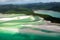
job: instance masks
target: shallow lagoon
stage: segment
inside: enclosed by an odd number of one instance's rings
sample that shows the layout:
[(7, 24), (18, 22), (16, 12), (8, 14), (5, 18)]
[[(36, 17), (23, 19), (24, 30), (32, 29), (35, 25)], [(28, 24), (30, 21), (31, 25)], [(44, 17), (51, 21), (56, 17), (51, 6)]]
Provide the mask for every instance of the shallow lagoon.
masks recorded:
[[(0, 40), (60, 40), (60, 32), (54, 32), (54, 31), (50, 31), (50, 30), (39, 29), (39, 28), (31, 28), (36, 26), (38, 26), (38, 23), (40, 25), (44, 24), (44, 20), (42, 20), (42, 22), (38, 22), (38, 21), (40, 21), (39, 19), (37, 22), (36, 20), (34, 21), (34, 22), (32, 21), (32, 23), (31, 22), (22, 22), (20, 20), (11, 20), (11, 21), (7, 21), (7, 22), (0, 22)], [(35, 26), (30, 26), (28, 25), (28, 28), (26, 27), (26, 25), (23, 26), (21, 26), (22, 24), (27, 24), (27, 23)], [(7, 25), (7, 24), (9, 24)], [(36, 21), (36, 22), (35, 21)], [(34, 25), (35, 24), (35, 25)], [(36, 25), (37, 24), (37, 25)]]
[(44, 14), (49, 15), (53, 17), (60, 18), (60, 12), (58, 12), (47, 10), (38, 10), (33, 12), (36, 12), (34, 13), (40, 14)]
[(44, 33), (39, 33), (41, 34), (37, 33), (38, 34), (32, 33), (28, 33), (18, 32), (14, 32), (14, 33), (10, 31), (11, 32), (7, 31), (2, 31), (4, 30), (1, 31), (0, 29), (0, 40), (60, 40), (60, 33), (53, 33), (44, 31), (46, 32)]

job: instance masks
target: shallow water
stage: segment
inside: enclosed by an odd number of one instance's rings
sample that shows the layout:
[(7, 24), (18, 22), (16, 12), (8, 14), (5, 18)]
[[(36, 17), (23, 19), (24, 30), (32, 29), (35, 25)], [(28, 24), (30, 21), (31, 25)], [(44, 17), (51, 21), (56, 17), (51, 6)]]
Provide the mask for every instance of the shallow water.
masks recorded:
[[(16, 21), (13, 20), (13, 21), (3, 22), (2, 23), (0, 22), (0, 40), (60, 40), (60, 32), (51, 31), (51, 30), (45, 30), (48, 26), (46, 25), (47, 27), (45, 27), (45, 25), (41, 26), (41, 24), (45, 24), (45, 22), (43, 21), (42, 22), (29, 22), (29, 23), (28, 22), (20, 22), (20, 20), (16, 20)], [(39, 24), (40, 26), (38, 27), (37, 26), (36, 27), (34, 26), (32, 27), (32, 26), (29, 27), (29, 25), (27, 25), (28, 26), (28, 28), (26, 27), (26, 28), (24, 28), (26, 25), (23, 26), (21, 26), (22, 24), (30, 24), (33, 25), (33, 24), (36, 25), (36, 24)], [(13, 29), (14, 27), (15, 29)], [(56, 28), (56, 27), (53, 27)], [(9, 28), (9, 27), (11, 27)], [(19, 29), (19, 28), (21, 28)], [(41, 28), (43, 28), (41, 29)], [(8, 24), (8, 25), (7, 24)], [(50, 26), (50, 25), (49, 26)], [(22, 28), (23, 27), (23, 28)], [(17, 29), (18, 28), (18, 29)], [(45, 29), (44, 28), (45, 28)], [(49, 28), (48, 28), (49, 29)], [(52, 29), (52, 28), (51, 28)]]
[(60, 18), (60, 12), (51, 11), (47, 10), (38, 10), (33, 12), (36, 12), (34, 13), (40, 14), (44, 14), (49, 15), (53, 17)]
[(10, 34), (4, 33), (0, 33), (0, 40), (60, 40), (60, 36), (58, 35), (59, 36), (55, 36), (43, 35), (31, 34), (22, 34), (18, 33), (14, 34)]
[(55, 32), (47, 30), (38, 29), (36, 28), (28, 28), (33, 31), (33, 30), (37, 30), (34, 32), (38, 31), (40, 31), (36, 33), (32, 32), (28, 32), (30, 31), (26, 32), (22, 29), (24, 29), (27, 30), (24, 28), (21, 29), (19, 29), (23, 31), (22, 32), (18, 31), (20, 32), (13, 32), (8, 30), (10, 29), (6, 30), (1, 30), (0, 28), (0, 40), (60, 40), (60, 33)]

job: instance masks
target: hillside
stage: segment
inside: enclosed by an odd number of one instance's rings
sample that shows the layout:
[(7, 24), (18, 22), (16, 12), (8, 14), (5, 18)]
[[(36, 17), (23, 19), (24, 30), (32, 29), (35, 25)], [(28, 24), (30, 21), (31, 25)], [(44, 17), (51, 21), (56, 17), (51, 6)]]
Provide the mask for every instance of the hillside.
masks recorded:
[(50, 10), (59, 11), (60, 13), (60, 2), (53, 2), (49, 3), (37, 3), (25, 4), (17, 4), (19, 5), (15, 4), (10, 4), (0, 5), (0, 12), (5, 12), (9, 10), (17, 10), (22, 8), (26, 8), (34, 10), (39, 10), (37, 9), (44, 10)]

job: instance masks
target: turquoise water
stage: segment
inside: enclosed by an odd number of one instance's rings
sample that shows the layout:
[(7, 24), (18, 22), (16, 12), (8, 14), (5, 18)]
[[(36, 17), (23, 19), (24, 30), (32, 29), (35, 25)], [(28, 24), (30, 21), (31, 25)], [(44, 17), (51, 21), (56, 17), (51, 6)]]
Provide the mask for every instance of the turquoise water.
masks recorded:
[(39, 11), (35, 11), (35, 13), (42, 14), (44, 14), (49, 15), (53, 17), (60, 18), (60, 12), (51, 11), (47, 10), (37, 10)]
[(39, 36), (39, 34), (27, 33), (16, 33), (12, 34), (12, 32), (2, 32), (4, 31), (0, 32), (0, 40), (60, 40), (60, 34), (57, 34), (49, 32), (47, 33), (45, 30), (46, 34), (44, 33), (45, 34), (40, 34)]
[[(22, 24), (31, 24), (31, 25), (38, 25), (39, 24), (40, 25), (40, 24), (44, 24), (45, 23), (43, 19), (41, 22), (37, 22), (37, 21), (40, 21), (40, 19), (39, 18), (38, 19), (31, 22), (21, 22), (21, 20), (16, 20), (14, 21), (13, 19), (12, 21), (8, 21), (8, 22), (3, 22), (2, 23), (0, 22), (0, 40), (60, 40), (60, 33), (56, 33), (57, 32), (49, 31), (49, 30), (42, 30), (42, 29), (40, 29), (39, 28), (37, 29), (37, 28), (32, 28), (33, 29), (29, 28), (30, 29), (27, 33), (24, 30), (21, 33), (20, 30), (22, 30), (23, 28), (25, 29), (24, 27), (26, 26), (21, 26)], [(30, 30), (35, 30), (35, 31), (39, 31), (39, 33), (36, 34), (36, 33), (33, 33), (34, 31), (29, 33)], [(19, 31), (18, 32), (16, 32), (17, 28), (19, 29)], [(29, 18), (26, 21), (29, 21), (30, 19)], [(16, 28), (16, 30), (14, 30), (12, 28)], [(22, 21), (24, 21), (23, 19)], [(4, 27), (2, 28), (2, 27)], [(6, 28), (4, 29), (4, 28)], [(3, 29), (1, 30), (1, 29)], [(42, 11), (41, 11), (42, 12)], [(46, 11), (45, 12), (46, 12)], [(47, 14), (48, 14), (48, 13)], [(10, 28), (9, 27), (10, 27)], [(8, 28), (9, 28), (9, 29)], [(22, 33), (23, 32), (23, 33)]]

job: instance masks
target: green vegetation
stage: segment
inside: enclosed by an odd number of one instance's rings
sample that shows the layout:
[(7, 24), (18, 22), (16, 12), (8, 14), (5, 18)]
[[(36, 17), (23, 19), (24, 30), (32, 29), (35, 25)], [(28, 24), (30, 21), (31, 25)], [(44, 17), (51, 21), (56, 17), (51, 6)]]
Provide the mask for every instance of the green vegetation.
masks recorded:
[[(19, 5), (21, 4), (17, 5), (9, 4), (4, 5), (0, 5), (0, 12), (4, 13), (5, 12), (15, 10), (16, 11), (21, 11), (23, 8), (23, 11), (26, 7), (27, 8), (30, 10), (30, 9), (37, 10), (48, 10), (59, 11), (60, 13), (60, 2), (53, 2), (49, 3), (35, 3), (27, 4)], [(20, 9), (21, 9), (21, 10), (20, 10)]]

